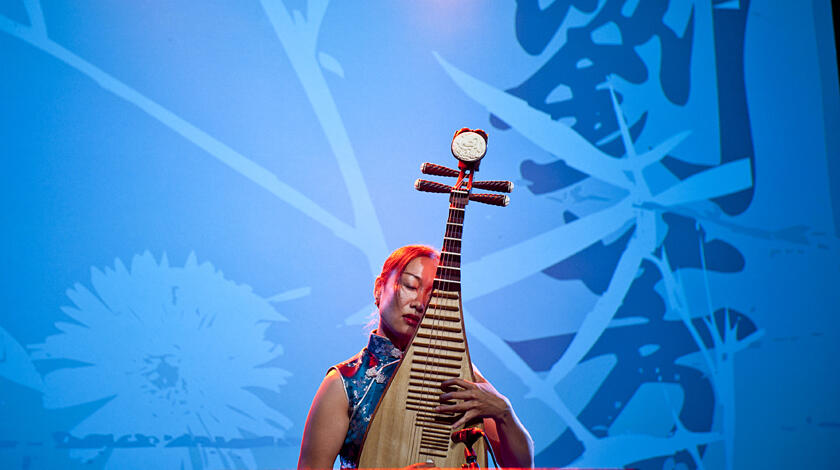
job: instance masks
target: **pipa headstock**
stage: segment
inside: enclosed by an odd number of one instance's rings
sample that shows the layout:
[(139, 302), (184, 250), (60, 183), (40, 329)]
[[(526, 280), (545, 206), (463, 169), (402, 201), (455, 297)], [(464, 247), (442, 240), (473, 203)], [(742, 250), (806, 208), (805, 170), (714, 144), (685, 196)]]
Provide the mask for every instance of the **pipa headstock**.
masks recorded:
[(457, 178), (454, 185), (448, 185), (422, 179), (415, 180), (415, 188), (420, 191), (441, 193), (450, 193), (454, 190), (467, 191), (469, 200), (503, 207), (509, 204), (509, 196), (501, 194), (481, 193), (472, 194), (472, 188), (476, 188), (496, 192), (510, 193), (513, 189), (513, 183), (509, 181), (474, 181), (474, 174), (479, 170), (479, 165), (487, 150), (487, 133), (480, 129), (470, 129), (465, 127), (455, 132), (451, 146), (452, 155), (458, 160), (458, 170), (426, 162), (421, 165), (422, 174)]

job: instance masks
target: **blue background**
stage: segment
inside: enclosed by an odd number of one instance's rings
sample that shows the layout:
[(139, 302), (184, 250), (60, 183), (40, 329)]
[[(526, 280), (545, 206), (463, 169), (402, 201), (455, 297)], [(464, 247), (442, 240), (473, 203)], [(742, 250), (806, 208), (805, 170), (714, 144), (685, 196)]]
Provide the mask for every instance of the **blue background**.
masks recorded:
[(327, 368), (357, 352), (365, 342), (374, 279), (389, 251), (410, 242), (440, 246), (447, 198), (412, 190), (421, 161), (454, 166), (448, 147), (453, 131), (464, 126), (485, 128), (491, 137), (479, 177), (515, 181), (508, 208), (469, 204), (464, 232), (463, 299), (472, 359), (508, 398), (535, 440), (538, 466), (629, 466), (648, 469), (833, 467), (838, 463), (840, 375), (837, 368), (840, 247), (837, 239), (840, 101), (830, 2), (576, 0), (501, 2), (179, 2), (73, 2), (13, 0), (0, 3), (0, 131), (3, 246), (0, 322), (0, 465), (4, 468), (294, 468), (310, 399)]

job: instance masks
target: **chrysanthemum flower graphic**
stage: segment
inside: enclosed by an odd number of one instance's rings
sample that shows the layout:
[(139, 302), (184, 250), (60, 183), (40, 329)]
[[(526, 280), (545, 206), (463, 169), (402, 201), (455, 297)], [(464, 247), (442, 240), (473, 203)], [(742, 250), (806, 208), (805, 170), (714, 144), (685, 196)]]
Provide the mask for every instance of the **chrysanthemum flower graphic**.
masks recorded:
[[(208, 262), (198, 264), (192, 253), (183, 267), (171, 267), (165, 254), (158, 264), (149, 252), (133, 257), (129, 270), (118, 258), (113, 269), (92, 269), (92, 291), (78, 283), (67, 293), (74, 305), (61, 309), (76, 323), (58, 322), (56, 326), (62, 333), (47, 337), (43, 344), (33, 346), (33, 359), (59, 359), (75, 361), (83, 365), (58, 369), (45, 374), (43, 399), (46, 408), (61, 408), (99, 400), (105, 403), (70, 431), (74, 436), (81, 437), (91, 434), (111, 434), (115, 437), (140, 434), (164, 440), (168, 436), (190, 435), (229, 439), (250, 435), (282, 437), (292, 422), (251, 392), (259, 388), (275, 390), (285, 383), (289, 373), (279, 368), (264, 365), (281, 353), (280, 347), (264, 338), (266, 322), (286, 320), (268, 301), (253, 293), (250, 287), (228, 280)], [(225, 467), (247, 467), (252, 460), (250, 456), (217, 449), (201, 449), (212, 454), (210, 460)], [(112, 467), (122, 459), (119, 454), (131, 450), (115, 449), (107, 466)], [(178, 461), (173, 468), (181, 468), (188, 451), (178, 448)], [(207, 465), (207, 454), (200, 458)]]

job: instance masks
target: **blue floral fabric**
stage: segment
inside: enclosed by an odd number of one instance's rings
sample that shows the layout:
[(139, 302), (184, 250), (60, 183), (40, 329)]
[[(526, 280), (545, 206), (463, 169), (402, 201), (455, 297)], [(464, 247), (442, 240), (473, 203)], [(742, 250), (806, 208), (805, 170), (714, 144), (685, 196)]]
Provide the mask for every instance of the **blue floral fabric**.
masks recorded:
[(396, 369), (396, 366), (402, 358), (402, 351), (393, 345), (390, 340), (373, 332), (370, 336), (368, 345), (353, 357), (331, 368), (339, 372), (349, 401), (348, 414), (350, 420), (347, 434), (339, 453), (341, 468), (357, 468), (363, 438), (373, 413), (384, 391), (386, 385)]

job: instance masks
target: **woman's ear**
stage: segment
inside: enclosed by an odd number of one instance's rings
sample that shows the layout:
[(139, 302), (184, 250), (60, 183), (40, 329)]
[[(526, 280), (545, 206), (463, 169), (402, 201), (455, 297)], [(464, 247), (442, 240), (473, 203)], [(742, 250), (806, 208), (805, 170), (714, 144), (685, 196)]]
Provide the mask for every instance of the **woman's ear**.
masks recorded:
[(374, 290), (373, 292), (375, 300), (375, 304), (378, 308), (379, 306), (382, 287), (381, 274), (375, 281), (374, 286)]

